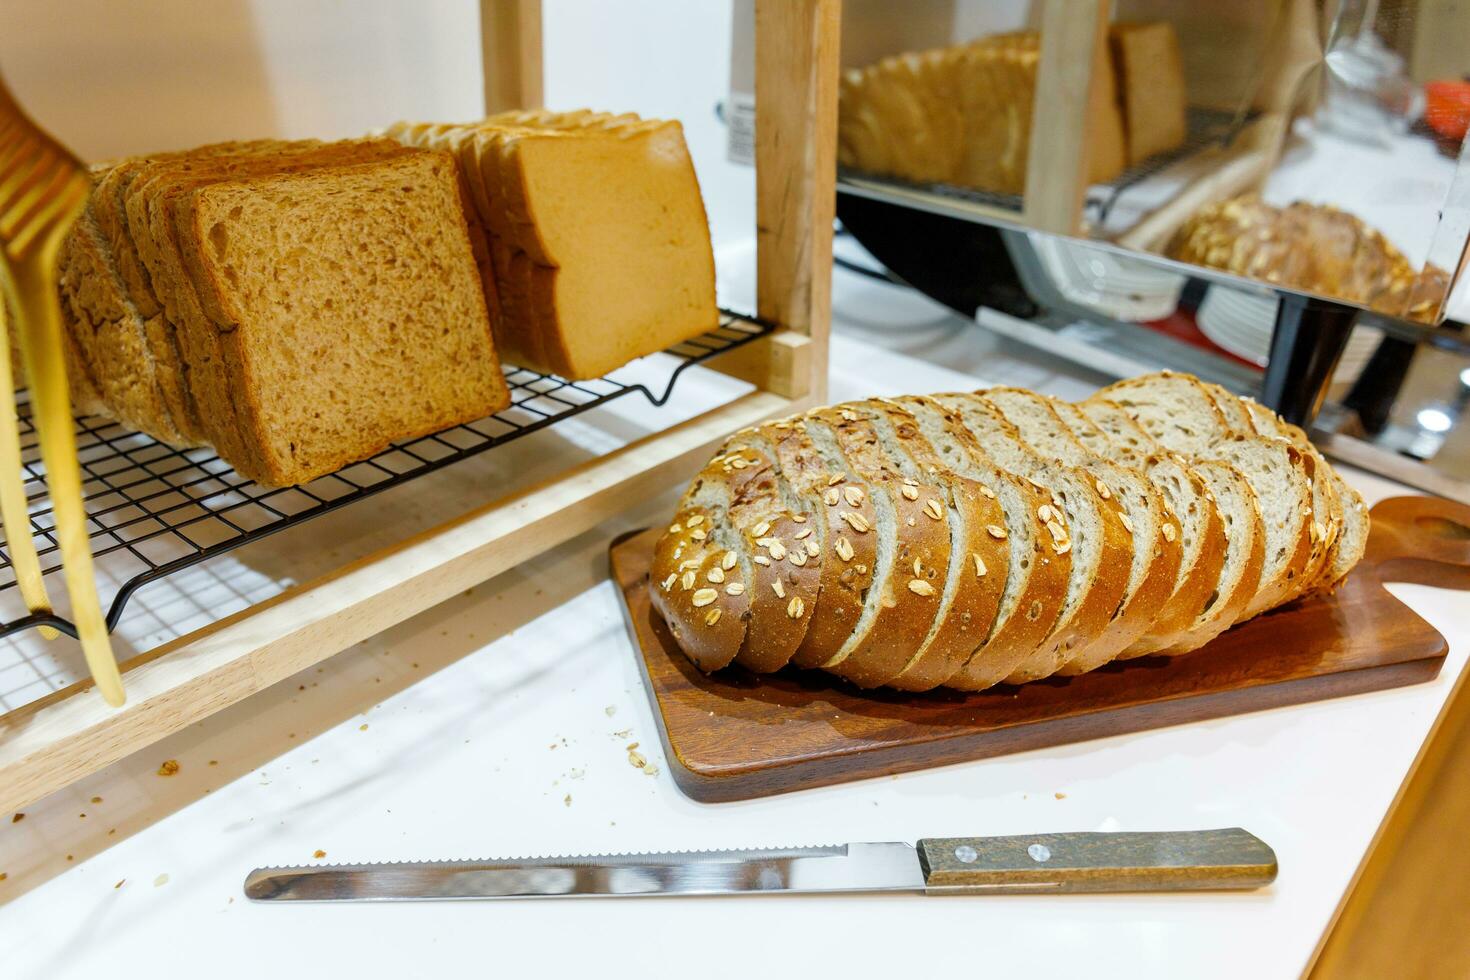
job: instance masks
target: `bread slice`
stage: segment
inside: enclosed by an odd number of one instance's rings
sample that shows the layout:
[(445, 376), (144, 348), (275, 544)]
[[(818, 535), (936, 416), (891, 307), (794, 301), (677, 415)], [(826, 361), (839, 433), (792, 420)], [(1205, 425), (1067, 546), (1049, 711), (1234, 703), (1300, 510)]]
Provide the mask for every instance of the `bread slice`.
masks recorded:
[(1133, 548), (1132, 536), (1123, 523), (1123, 515), (1112, 495), (1103, 496), (1096, 479), (1074, 468), (1041, 458), (1026, 445), (1013, 425), (980, 397), (968, 394), (934, 395), (937, 401), (955, 411), (986, 453), (999, 465), (1052, 494), (1051, 504), (1043, 504), (1038, 515), (1046, 525), (1054, 554), (1071, 554), (1071, 568), (1062, 610), (1048, 640), (1007, 679), (1016, 684), (1052, 675), (1073, 660), (1101, 663), (1120, 652), (1126, 644), (1118, 641), (1123, 628), (1116, 625), (1125, 598)]
[(732, 498), (729, 478), (732, 461), (759, 463), (757, 456), (741, 448), (717, 454), (693, 481), (682, 498), (672, 524), (658, 542), (650, 572), (650, 598), (681, 647), (702, 671), (714, 671), (734, 662), (747, 633), (751, 598), (747, 565), (740, 564), (741, 538), (738, 530), (728, 519)]
[(1019, 388), (999, 387), (978, 394), (1014, 425), (1024, 441), (1040, 455), (1087, 472), (1098, 482), (1097, 491), (1120, 508), (1122, 522), (1133, 538), (1126, 590), (1115, 622), (1115, 645), (1096, 645), (1090, 654), (1096, 661), (1080, 657), (1062, 667), (1061, 674), (1084, 673), (1112, 659), (1148, 633), (1172, 595), (1182, 558), (1181, 530), (1177, 519), (1168, 511), (1162, 494), (1138, 471), (1091, 452), (1079, 442), (1045, 397)]
[(135, 427), (171, 445), (184, 446), (201, 443), (201, 434), (190, 431), (186, 407), (186, 381), (182, 373), (180, 357), (173, 342), (173, 332), (165, 322), (163, 308), (153, 288), (150, 277), (134, 243), (126, 209), (126, 197), (133, 181), (153, 164), (171, 161), (202, 161), (215, 156), (279, 150), (292, 144), (272, 140), (212, 144), (185, 151), (122, 160), (108, 171), (95, 185), (91, 201), (96, 222), (109, 248), (110, 256), (127, 297), (137, 309), (139, 337), (115, 344), (117, 350), (146, 352), (131, 367), (144, 381), (133, 393), (134, 400), (127, 410)]
[[(1211, 601), (1217, 589), (1225, 556), (1226, 540), (1223, 519), (1203, 479), (1181, 458), (1176, 458), (1157, 448), (1147, 456), (1117, 444), (1077, 406), (1057, 399), (1047, 399), (1062, 423), (1090, 452), (1141, 473), (1163, 496), (1169, 518), (1177, 523), (1179, 560), (1169, 599), (1145, 632), (1120, 655), (1120, 660), (1168, 650), (1176, 646), (1194, 626)], [(1141, 429), (1137, 432), (1142, 440), (1151, 441)]]
[(1171, 151), (1184, 143), (1187, 137), (1187, 93), (1179, 41), (1172, 24), (1164, 21), (1114, 24), (1109, 31), (1113, 65), (1117, 75), (1117, 90), (1126, 130), (1128, 164), (1137, 164), (1156, 154)]
[(1302, 572), (1297, 595), (1307, 590), (1317, 582), (1326, 567), (1342, 521), (1342, 507), (1335, 489), (1325, 474), (1331, 467), (1302, 434), (1302, 445), (1297, 445), (1286, 430), (1286, 423), (1259, 405), (1259, 412), (1251, 412), (1248, 401), (1236, 397), (1217, 383), (1199, 382), (1234, 428), (1252, 432), (1262, 438), (1282, 440), (1296, 446), (1302, 455), (1311, 490), (1311, 511), (1308, 529), (1311, 548), (1306, 568)]
[(1241, 471), (1226, 462), (1212, 460), (1192, 462), (1191, 468), (1205, 483), (1222, 516), (1226, 537), (1226, 544), (1219, 582), (1213, 598), (1192, 627), (1165, 652), (1180, 653), (1198, 649), (1243, 618), (1263, 580), (1265, 568), (1266, 529), (1258, 499), (1249, 481)]
[[(61, 305), (67, 318), (77, 372), (68, 367), (69, 377), (83, 371), (97, 399), (89, 406), (93, 414), (105, 414), (137, 430), (157, 411), (158, 399), (143, 321), (124, 291), (89, 203), (78, 217), (66, 239), (59, 260)], [(74, 401), (82, 393), (73, 390)]]
[(1232, 403), (1243, 413), (1253, 429), (1263, 438), (1279, 439), (1294, 446), (1301, 452), (1308, 472), (1312, 490), (1312, 512), (1309, 533), (1312, 548), (1307, 567), (1303, 573), (1302, 591), (1307, 591), (1319, 583), (1334, 555), (1337, 539), (1344, 519), (1343, 506), (1330, 475), (1331, 467), (1301, 431), (1299, 442), (1290, 431), (1291, 427), (1272, 411), (1249, 400), (1238, 398), (1218, 385), (1206, 384), (1217, 403)]
[[(826, 504), (863, 540), (874, 540), (872, 584), (864, 596), (864, 607), (845, 644), (821, 666), (863, 687), (896, 684), (922, 646), (937, 618), (950, 567), (950, 530), (941, 492), (930, 480), (916, 485), (914, 494), (903, 494), (904, 479), (883, 450), (871, 423), (845, 406), (809, 412), (805, 422), (814, 447), (839, 477), (824, 491)], [(920, 674), (908, 676), (903, 686), (926, 690), (938, 683)]]
[[(1342, 479), (1336, 470), (1316, 449), (1301, 428), (1287, 423), (1275, 413), (1251, 400), (1241, 398), (1258, 430), (1274, 432), (1312, 458), (1315, 464), (1314, 485), (1314, 512), (1320, 516), (1324, 511), (1329, 515), (1321, 530), (1313, 529), (1318, 544), (1327, 543), (1322, 568), (1309, 590), (1332, 591), (1363, 556), (1370, 527), (1368, 509), (1360, 494)], [(1332, 492), (1324, 502), (1317, 495), (1319, 486)]]
[(1121, 407), (1098, 394), (1079, 404), (1079, 410), (1102, 429), (1112, 441), (1130, 453), (1146, 452), (1150, 458), (1165, 458), (1200, 479), (1209, 502), (1219, 513), (1224, 540), (1218, 544), (1218, 579), (1198, 616), (1165, 647), (1146, 651), (1176, 654), (1196, 649), (1238, 621), (1259, 586), (1264, 559), (1265, 531), (1255, 493), (1245, 475), (1226, 462), (1191, 459), (1167, 450), (1148, 435)]
[(598, 377), (634, 358), (653, 353), (717, 327), (712, 250), (702, 199), (679, 123), (667, 122), (627, 131), (551, 131), (517, 136), (504, 142), (503, 186), (509, 210), (526, 217), (535, 237), (522, 235), (530, 259), (555, 268), (555, 275), (535, 278), (532, 301), (555, 328), (545, 363), (526, 365), (573, 379)]
[(1127, 411), (1148, 433), (1170, 449), (1200, 459), (1223, 460), (1237, 468), (1250, 483), (1262, 513), (1266, 536), (1265, 561), (1260, 586), (1240, 618), (1247, 618), (1297, 596), (1305, 586), (1304, 574), (1312, 557), (1311, 526), (1312, 493), (1309, 472), (1300, 452), (1288, 444), (1241, 431), (1229, 423), (1206, 388), (1193, 377), (1164, 372), (1116, 383), (1097, 393)]
[(382, 159), (407, 152), (399, 143), (387, 140), (359, 140), (327, 144), (311, 141), (260, 150), (157, 162), (137, 173), (124, 198), (130, 241), (147, 271), (151, 289), (163, 309), (161, 325), (168, 338), (157, 357), (172, 364), (171, 372), (183, 379), (184, 397), (178, 420), (184, 438), (212, 443), (223, 459), (239, 464), (251, 454), (240, 420), (242, 392), (230, 383), (218, 330), (209, 315), (220, 316), (219, 310), (203, 310), (204, 299), (194, 285), (182, 259), (179, 227), (181, 215), (195, 189), (220, 181), (283, 173), (296, 173), (321, 167)]
[[(781, 492), (791, 511), (805, 513), (817, 539), (819, 567), (818, 602), (807, 602), (803, 596), (793, 596), (788, 610), (794, 622), (804, 625), (801, 640), (789, 661), (795, 666), (816, 668), (836, 656), (850, 638), (864, 610), (865, 598), (872, 584), (877, 548), (872, 504), (868, 495), (849, 504), (836, 489), (848, 476), (817, 451), (809, 434), (806, 421), (799, 417), (763, 426), (760, 431), (775, 452)], [(763, 544), (771, 561), (792, 563), (790, 540), (772, 538)], [(857, 515), (857, 523), (843, 514)], [(828, 554), (837, 554), (837, 560), (828, 560)]]
[(972, 691), (984, 690), (1010, 678), (1043, 647), (1058, 621), (1071, 571), (1071, 549), (1059, 551), (1042, 515), (1052, 499), (1047, 491), (1001, 468), (989, 457), (956, 413), (930, 397), (905, 397), (893, 401), (912, 414), (920, 433), (950, 471), (977, 484), (983, 497), (994, 494), (1004, 520), (984, 527), (988, 538), (1007, 544), (1005, 582), (994, 622), (982, 643), (958, 673), (945, 682), (948, 687)]
[[(737, 560), (749, 585), (749, 619), (745, 638), (735, 660), (755, 672), (772, 672), (786, 665), (801, 643), (819, 596), (825, 541), (825, 525), (818, 512), (819, 504), (789, 492), (780, 479), (778, 458), (768, 433), (781, 431), (772, 426), (791, 424), (785, 421), (738, 432), (721, 454), (731, 488), (730, 523), (738, 529)], [(779, 541), (787, 553), (782, 560), (772, 559), (771, 546)], [(805, 557), (798, 563), (793, 559), (799, 550)]]
[(203, 307), (218, 327), (230, 385), (244, 396), (236, 403), (248, 457), (229, 461), (249, 477), (271, 486), (304, 482), (379, 451), (392, 442), (479, 418), (505, 407), (509, 399), (495, 356), (485, 303), (469, 248), (452, 159), (447, 153), (411, 151), (383, 161), (214, 183), (194, 191), (180, 214), (180, 246)]
[[(988, 529), (1006, 527), (1004, 511), (992, 488), (954, 472), (923, 434), (913, 413), (894, 401), (874, 400), (846, 406), (871, 422), (880, 444), (903, 478), (900, 495), (916, 502), (925, 496), (924, 488), (932, 485), (945, 510), (950, 533), (949, 564), (939, 607), (930, 630), (892, 686), (908, 689), (925, 689), (947, 682), (965, 666), (992, 631), (1005, 590), (1011, 543), (1009, 535), (998, 537)], [(934, 514), (926, 502), (925, 517)]]

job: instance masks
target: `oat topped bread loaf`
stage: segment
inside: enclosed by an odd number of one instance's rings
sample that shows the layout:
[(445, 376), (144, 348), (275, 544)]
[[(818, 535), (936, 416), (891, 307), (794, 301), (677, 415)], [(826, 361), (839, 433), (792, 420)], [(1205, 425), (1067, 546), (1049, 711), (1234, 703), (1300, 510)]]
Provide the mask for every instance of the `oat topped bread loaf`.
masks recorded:
[(970, 691), (1096, 669), (1114, 659), (1194, 651), (1237, 621), (1339, 583), (1361, 556), (1368, 532), (1366, 508), (1301, 433), (1262, 407), (1186, 376), (1166, 372), (1121, 382), (1074, 406), (1016, 388), (845, 403), (736, 433), (691, 485), (666, 532), (657, 540), (650, 579), (651, 600), (685, 653), (705, 671), (736, 663), (758, 673), (793, 667), (820, 668), (860, 686), (922, 691), (941, 686)]
[(381, 140), (228, 143), (99, 167), (93, 199), (65, 245), (61, 288), (71, 340), (91, 373), (102, 412), (172, 445), (210, 444), (239, 474), (271, 486), (306, 482), (402, 440), (488, 415), (509, 403), (494, 349), (484, 294), (461, 209), (456, 168), (452, 156)]
[(1339, 299), (1395, 316), (1432, 322), (1448, 292), (1450, 280), (1443, 270), (1428, 264), (1420, 271), (1380, 232), (1348, 213), (1331, 206), (1298, 201), (1284, 207), (1271, 206), (1255, 194), (1246, 194), (1201, 208), (1180, 227), (1167, 246), (1166, 253), (1173, 258)]

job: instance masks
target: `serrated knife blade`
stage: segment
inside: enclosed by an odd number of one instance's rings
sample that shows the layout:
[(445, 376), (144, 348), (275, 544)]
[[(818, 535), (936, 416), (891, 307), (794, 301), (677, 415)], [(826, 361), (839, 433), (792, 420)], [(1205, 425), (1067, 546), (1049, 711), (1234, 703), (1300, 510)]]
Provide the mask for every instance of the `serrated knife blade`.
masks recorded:
[(705, 896), (750, 893), (874, 892), (979, 893), (1175, 890), (1262, 887), (1276, 878), (1277, 861), (1269, 846), (1242, 829), (1143, 833), (1071, 833), (996, 837), (921, 839), (916, 846), (899, 842), (768, 849), (621, 854), (458, 861), (331, 865), (255, 869), (245, 879), (245, 897), (255, 901), (397, 901), (555, 897)]

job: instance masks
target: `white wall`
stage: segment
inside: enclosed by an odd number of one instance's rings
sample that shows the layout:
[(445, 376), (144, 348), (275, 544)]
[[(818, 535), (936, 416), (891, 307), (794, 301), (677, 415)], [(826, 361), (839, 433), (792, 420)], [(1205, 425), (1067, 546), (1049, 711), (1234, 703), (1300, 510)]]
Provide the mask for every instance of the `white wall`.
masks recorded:
[[(87, 160), (237, 138), (354, 136), (397, 119), (468, 120), (482, 114), (478, 5), (474, 0), (0, 0), (0, 68), (27, 110)], [(753, 175), (724, 161), (724, 134), (713, 109), (727, 87), (731, 12), (728, 0), (544, 0), (547, 104), (563, 108), (584, 106), (675, 118), (683, 122), (703, 185), (717, 245), (753, 235)]]

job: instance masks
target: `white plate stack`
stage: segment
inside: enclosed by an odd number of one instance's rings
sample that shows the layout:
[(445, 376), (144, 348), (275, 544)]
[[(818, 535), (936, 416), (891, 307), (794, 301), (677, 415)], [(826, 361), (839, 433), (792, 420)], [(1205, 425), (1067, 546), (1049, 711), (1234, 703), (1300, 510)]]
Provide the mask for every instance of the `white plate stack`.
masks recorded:
[[(1210, 286), (1196, 313), (1196, 322), (1202, 333), (1212, 342), (1229, 353), (1262, 367), (1267, 364), (1279, 299), (1273, 296), (1264, 296), (1217, 284)], [(1383, 337), (1382, 330), (1369, 326), (1358, 326), (1352, 332), (1333, 377), (1333, 385), (1355, 382)]]
[(1122, 322), (1144, 322), (1162, 319), (1174, 313), (1187, 278), (1181, 274), (1156, 268), (1150, 263), (1118, 255), (1111, 251), (1041, 234), (1028, 236), (1044, 270), (1063, 297), (1070, 302)]

